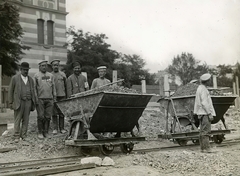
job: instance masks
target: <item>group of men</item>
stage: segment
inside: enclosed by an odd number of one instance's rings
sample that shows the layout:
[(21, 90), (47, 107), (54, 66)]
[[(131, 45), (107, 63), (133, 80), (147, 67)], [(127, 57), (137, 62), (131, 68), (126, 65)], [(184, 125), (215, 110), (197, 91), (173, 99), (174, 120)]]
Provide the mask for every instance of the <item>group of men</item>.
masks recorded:
[[(77, 62), (73, 63), (73, 74), (68, 77), (59, 69), (60, 64), (60, 60), (53, 60), (51, 63), (53, 71), (51, 73), (47, 72), (48, 61), (43, 61), (39, 62), (39, 72), (36, 73), (33, 78), (27, 75), (30, 68), (28, 63), (26, 62), (21, 63), (20, 68), (20, 73), (12, 77), (9, 90), (9, 98), (10, 108), (14, 110), (14, 139), (16, 143), (21, 138), (26, 141), (29, 119), (30, 111), (37, 110), (37, 116), (38, 138), (42, 139), (48, 135), (51, 118), (53, 123), (53, 134), (68, 132), (64, 128), (64, 115), (59, 111), (54, 103), (70, 97), (74, 94), (89, 90), (89, 86), (86, 77), (81, 74), (81, 65)], [(200, 139), (199, 137), (201, 151), (206, 152), (211, 152), (210, 147), (209, 140), (211, 129), (211, 122), (216, 115), (210, 95), (206, 87), (210, 81), (211, 75), (207, 73), (200, 77), (200, 84), (197, 90), (196, 94), (194, 110), (194, 114), (198, 115), (200, 123)], [(91, 86), (91, 89), (97, 88), (110, 83), (110, 80), (105, 78), (106, 70), (106, 65), (98, 67), (99, 78), (94, 79)]]
[[(12, 77), (9, 88), (9, 102), (10, 108), (14, 110), (14, 141), (17, 142), (21, 139), (23, 140), (27, 140), (27, 134), (29, 119), (30, 111), (34, 111), (36, 108), (37, 114), (37, 118), (38, 138), (43, 139), (48, 136), (51, 119), (52, 119), (53, 129), (52, 133), (55, 135), (59, 132), (62, 133), (68, 132), (64, 129), (64, 116), (55, 105), (56, 102), (61, 101), (65, 99), (70, 97), (74, 94), (89, 90), (89, 86), (87, 80), (85, 76), (81, 74), (81, 67), (80, 63), (76, 62), (72, 63), (73, 72), (74, 73), (67, 78), (64, 72), (60, 71), (60, 60), (55, 60), (51, 61), (51, 65), (53, 70), (51, 73), (47, 71), (48, 61), (43, 60), (38, 63), (39, 67), (39, 71), (32, 78), (28, 74), (30, 68), (28, 62), (22, 62), (20, 66), (20, 73)], [(106, 72), (106, 66), (101, 66), (97, 68), (99, 73), (99, 78), (94, 79), (91, 88), (92, 89), (99, 87), (110, 82), (111, 81), (105, 78)]]

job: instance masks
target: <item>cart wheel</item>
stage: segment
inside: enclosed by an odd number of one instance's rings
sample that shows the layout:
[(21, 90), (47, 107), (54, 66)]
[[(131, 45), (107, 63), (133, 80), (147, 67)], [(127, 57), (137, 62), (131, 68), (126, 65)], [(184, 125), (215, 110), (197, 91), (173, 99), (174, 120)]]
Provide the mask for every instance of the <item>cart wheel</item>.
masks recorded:
[(114, 145), (110, 145), (112, 144), (108, 145), (100, 145), (99, 148), (102, 154), (107, 156), (111, 154), (112, 153), (114, 149)]
[(213, 141), (217, 144), (221, 144), (224, 138), (224, 136), (222, 135), (214, 135), (213, 137)]
[(132, 143), (124, 143), (120, 145), (120, 148), (122, 152), (126, 154), (130, 153), (133, 149), (134, 148), (134, 144)]
[(92, 153), (93, 148), (85, 146), (83, 146), (82, 145), (81, 150), (82, 155), (86, 156), (90, 155), (91, 151)]
[(199, 139), (192, 139), (193, 144), (197, 145), (200, 144)]
[(188, 141), (189, 140), (185, 140), (181, 139), (183, 140), (177, 140), (177, 143), (181, 146), (186, 146), (186, 145)]

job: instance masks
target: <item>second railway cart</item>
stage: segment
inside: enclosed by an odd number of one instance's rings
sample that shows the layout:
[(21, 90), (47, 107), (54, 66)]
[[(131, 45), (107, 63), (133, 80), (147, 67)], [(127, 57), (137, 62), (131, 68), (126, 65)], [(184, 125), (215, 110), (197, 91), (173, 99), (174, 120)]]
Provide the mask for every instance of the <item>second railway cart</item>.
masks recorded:
[[(164, 134), (159, 135), (159, 138), (171, 139), (172, 140), (180, 145), (186, 145), (189, 140), (192, 140), (192, 142), (198, 144), (199, 142), (199, 121), (197, 115), (193, 113), (195, 99), (195, 95), (189, 95), (185, 96), (175, 96), (161, 99), (158, 101), (162, 107), (166, 109), (166, 128)], [(225, 128), (226, 129), (211, 130), (211, 139), (216, 143), (221, 143), (225, 137), (223, 136), (231, 132), (227, 127), (225, 123), (224, 115), (231, 105), (233, 105), (234, 101), (237, 96), (233, 95), (211, 95), (211, 97), (216, 114), (211, 124), (216, 124), (221, 120)], [(170, 115), (173, 118), (169, 118)]]
[(109, 155), (113, 151), (115, 146), (120, 146), (122, 153), (130, 153), (133, 149), (135, 143), (139, 141), (143, 141), (146, 139), (143, 137), (139, 137), (117, 138), (112, 135), (109, 135), (113, 137), (106, 137), (105, 138), (106, 134), (111, 134), (125, 132), (130, 132), (134, 128), (142, 114), (152, 96), (153, 95), (147, 94), (128, 93), (124, 93), (108, 92), (103, 91), (101, 92), (93, 93), (86, 95), (71, 98), (58, 102), (57, 101), (57, 105), (64, 115), (69, 119), (71, 124), (68, 136), (66, 137), (65, 144), (72, 146), (78, 146), (81, 148), (81, 152), (86, 155), (90, 153), (94, 147), (99, 147), (100, 151), (105, 155)]

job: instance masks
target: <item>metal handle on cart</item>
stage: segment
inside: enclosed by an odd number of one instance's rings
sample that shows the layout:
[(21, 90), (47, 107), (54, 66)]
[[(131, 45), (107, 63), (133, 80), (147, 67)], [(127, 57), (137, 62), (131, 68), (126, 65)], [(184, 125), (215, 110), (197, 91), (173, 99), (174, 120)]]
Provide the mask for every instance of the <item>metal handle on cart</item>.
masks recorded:
[(112, 85), (117, 83), (125, 81), (123, 80), (125, 79), (120, 79), (120, 80), (110, 83), (104, 85), (97, 88), (92, 89), (90, 90), (75, 94), (71, 95), (71, 99), (73, 97), (79, 96), (83, 94), (97, 90), (104, 87)]

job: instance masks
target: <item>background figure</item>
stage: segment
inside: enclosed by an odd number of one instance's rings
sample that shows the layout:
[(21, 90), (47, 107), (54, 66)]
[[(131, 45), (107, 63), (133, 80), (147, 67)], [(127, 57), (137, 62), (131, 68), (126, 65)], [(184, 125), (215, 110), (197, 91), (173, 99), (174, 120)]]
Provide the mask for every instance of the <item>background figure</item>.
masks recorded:
[(199, 138), (201, 150), (203, 152), (211, 152), (209, 140), (211, 131), (211, 121), (213, 120), (213, 116), (217, 116), (216, 115), (211, 98), (209, 92), (206, 87), (206, 86), (209, 82), (211, 77), (211, 75), (207, 73), (200, 77), (201, 84), (199, 85), (196, 93), (194, 109), (194, 114), (197, 114), (200, 122), (200, 134)]
[[(60, 60), (53, 60), (51, 63), (53, 69), (52, 73), (54, 77), (55, 86), (56, 90), (56, 95), (57, 99), (55, 100), (59, 101), (64, 100), (66, 97), (66, 78), (67, 80), (65, 73), (59, 70), (59, 68)], [(52, 122), (53, 124), (53, 134), (57, 134), (58, 132), (58, 127), (60, 132), (60, 133), (64, 133), (68, 132), (64, 129), (64, 116), (62, 112), (58, 109), (56, 105), (54, 105), (53, 110)]]
[(89, 88), (87, 80), (85, 76), (81, 74), (81, 67), (80, 63), (76, 62), (74, 63), (73, 64), (73, 74), (68, 77), (67, 82), (67, 95), (68, 99), (71, 95), (78, 93), (88, 90), (89, 90)]
[(55, 87), (54, 78), (52, 74), (46, 71), (47, 67), (47, 61), (40, 61), (39, 64), (39, 72), (34, 75), (34, 84), (37, 100), (37, 106), (36, 108), (38, 116), (37, 115), (38, 134), (38, 138), (40, 139), (44, 139), (42, 138), (47, 137), (48, 132), (51, 118), (53, 109), (53, 103), (56, 102), (56, 91)]
[(30, 111), (34, 111), (36, 102), (34, 90), (34, 83), (32, 78), (28, 76), (28, 72), (30, 68), (28, 62), (24, 62), (20, 64), (20, 69), (21, 73), (16, 75), (12, 77), (9, 88), (9, 98), (10, 108), (14, 110), (14, 142), (18, 142), (20, 137), (24, 140), (26, 140), (28, 127)]
[(91, 88), (92, 89), (100, 87), (107, 84), (111, 83), (110, 80), (109, 80), (105, 78), (106, 72), (107, 67), (105, 66), (101, 66), (97, 68), (99, 76), (99, 78), (95, 78), (92, 83)]

